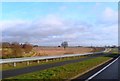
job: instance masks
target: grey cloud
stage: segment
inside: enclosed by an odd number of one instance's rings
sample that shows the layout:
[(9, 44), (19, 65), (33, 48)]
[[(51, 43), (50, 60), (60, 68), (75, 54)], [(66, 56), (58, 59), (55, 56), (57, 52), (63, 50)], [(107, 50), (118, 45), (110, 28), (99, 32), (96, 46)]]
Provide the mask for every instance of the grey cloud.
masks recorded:
[[(69, 23), (69, 20), (65, 20), (63, 21), (59, 20), (56, 22), (60, 21), (58, 22), (62, 23), (62, 25), (60, 24), (57, 25), (56, 23), (56, 25), (52, 24), (48, 24), (47, 21), (45, 25), (45, 22), (43, 23), (36, 20), (36, 21), (33, 22), (28, 24), (23, 23), (23, 24), (20, 23), (19, 25), (19, 23), (13, 26), (14, 27), (9, 27), (5, 30), (2, 31), (3, 42), (4, 41), (11, 41), (26, 42), (26, 41), (34, 43), (34, 42), (38, 43), (37, 42), (41, 44), (41, 43), (52, 42), (52, 41), (57, 42), (61, 42), (65, 40), (69, 40), (68, 41), (72, 40), (74, 41), (77, 37), (78, 39), (78, 37), (80, 33), (83, 34), (81, 33), (86, 32), (89, 27), (87, 26), (92, 26), (87, 23), (81, 23), (81, 21), (70, 21)], [(76, 35), (76, 37), (75, 37), (71, 35)]]
[[(9, 25), (9, 27), (2, 31), (2, 40), (5, 41), (13, 42), (16, 41), (21, 43), (28, 42), (35, 44), (44, 45), (61, 45), (59, 44), (63, 41), (68, 41), (70, 45), (82, 45), (87, 44), (91, 45), (91, 43), (98, 44), (96, 43), (100, 43), (96, 41), (102, 41), (100, 42), (102, 43), (106, 43), (106, 41), (111, 40), (111, 37), (109, 36), (107, 37), (108, 32), (109, 34), (109, 30), (106, 34), (105, 30), (102, 30), (106, 27), (98, 28), (93, 26), (92, 24), (85, 22), (73, 20), (65, 20), (57, 18), (53, 19), (53, 20), (48, 18), (47, 21), (40, 19), (42, 20), (37, 20), (30, 22), (26, 24), (27, 23), (15, 23), (15, 25)], [(104, 39), (104, 42), (101, 42), (103, 41)], [(55, 20), (55, 24), (54, 22)]]

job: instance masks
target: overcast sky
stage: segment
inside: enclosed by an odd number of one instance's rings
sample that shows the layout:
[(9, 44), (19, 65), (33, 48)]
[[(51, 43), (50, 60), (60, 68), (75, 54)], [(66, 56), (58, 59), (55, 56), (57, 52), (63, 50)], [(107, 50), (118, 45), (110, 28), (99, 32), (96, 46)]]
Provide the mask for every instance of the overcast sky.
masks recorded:
[(69, 45), (94, 45), (98, 46), (103, 45), (117, 45), (118, 43), (118, 3), (113, 2), (109, 3), (106, 2), (102, 3), (88, 2), (35, 2), (17, 2), (11, 3), (13, 2), (9, 3), (3, 3), (2, 6), (2, 19), (0, 19), (0, 24), (2, 24), (2, 28), (1, 26), (0, 28), (2, 31), (2, 41), (14, 42), (18, 42), (22, 43), (27, 42), (34, 44), (52, 46), (60, 45), (62, 41), (68, 41)]

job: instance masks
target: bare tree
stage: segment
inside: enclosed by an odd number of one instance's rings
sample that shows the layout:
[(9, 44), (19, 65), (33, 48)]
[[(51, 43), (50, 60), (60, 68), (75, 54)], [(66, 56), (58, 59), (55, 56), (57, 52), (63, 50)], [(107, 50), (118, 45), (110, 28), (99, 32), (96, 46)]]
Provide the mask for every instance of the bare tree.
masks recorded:
[(68, 43), (69, 42), (65, 41), (61, 43), (61, 46), (65, 48), (64, 49), (67, 47), (68, 47)]
[(6, 48), (10, 47), (10, 43), (8, 42), (2, 42), (2, 48)]
[(22, 57), (23, 51), (19, 43), (15, 42), (13, 43), (12, 44), (13, 53), (14, 57)]
[(23, 48), (25, 51), (25, 53), (29, 53), (33, 48), (33, 46), (31, 44), (27, 43), (26, 42), (23, 46)]

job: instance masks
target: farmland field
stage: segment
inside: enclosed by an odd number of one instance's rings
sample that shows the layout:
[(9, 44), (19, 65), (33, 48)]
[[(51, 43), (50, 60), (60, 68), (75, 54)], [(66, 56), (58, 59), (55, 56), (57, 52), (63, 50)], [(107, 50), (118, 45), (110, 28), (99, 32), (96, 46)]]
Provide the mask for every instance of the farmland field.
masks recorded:
[(32, 56), (45, 56), (43, 55), (47, 56), (56, 55), (71, 54), (75, 54), (82, 53), (94, 52), (103, 50), (103, 48), (97, 48), (93, 49), (95, 48), (80, 47), (69, 47), (64, 50), (64, 48), (60, 47), (37, 47), (33, 49), (33, 50), (37, 53)]
[[(91, 52), (95, 52), (105, 50), (102, 48), (95, 48), (81, 47), (69, 47), (65, 49), (62, 47), (49, 47), (45, 46), (47, 47), (35, 47), (30, 51), (32, 52), (26, 53), (22, 52), (24, 53), (20, 53), (20, 56), (23, 57), (27, 57), (42, 56), (47, 56), (58, 55), (71, 54), (86, 53)], [(11, 48), (2, 48), (4, 49), (0, 50), (1, 54), (0, 52), (0, 56), (2, 56), (2, 58), (15, 58), (15, 55), (17, 55), (12, 53), (13, 49)], [(24, 49), (21, 50), (24, 51)]]

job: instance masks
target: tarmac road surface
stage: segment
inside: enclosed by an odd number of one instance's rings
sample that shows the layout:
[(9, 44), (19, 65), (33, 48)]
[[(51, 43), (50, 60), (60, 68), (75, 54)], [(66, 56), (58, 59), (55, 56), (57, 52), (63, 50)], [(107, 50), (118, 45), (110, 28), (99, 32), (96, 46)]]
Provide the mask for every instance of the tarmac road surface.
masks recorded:
[[(104, 79), (108, 80), (106, 79), (113, 80), (119, 80), (120, 81), (120, 56), (119, 58), (115, 60), (111, 63), (112, 64), (107, 67), (106, 66), (104, 70), (104, 68), (100, 71), (99, 71), (97, 75), (92, 78), (93, 79), (101, 79), (106, 80)], [(90, 81), (92, 81), (91, 79)]]
[(95, 69), (83, 75), (76, 78), (77, 79), (70, 80), (73, 81), (120, 81), (120, 54), (118, 58), (114, 58), (114, 59), (110, 61)]

